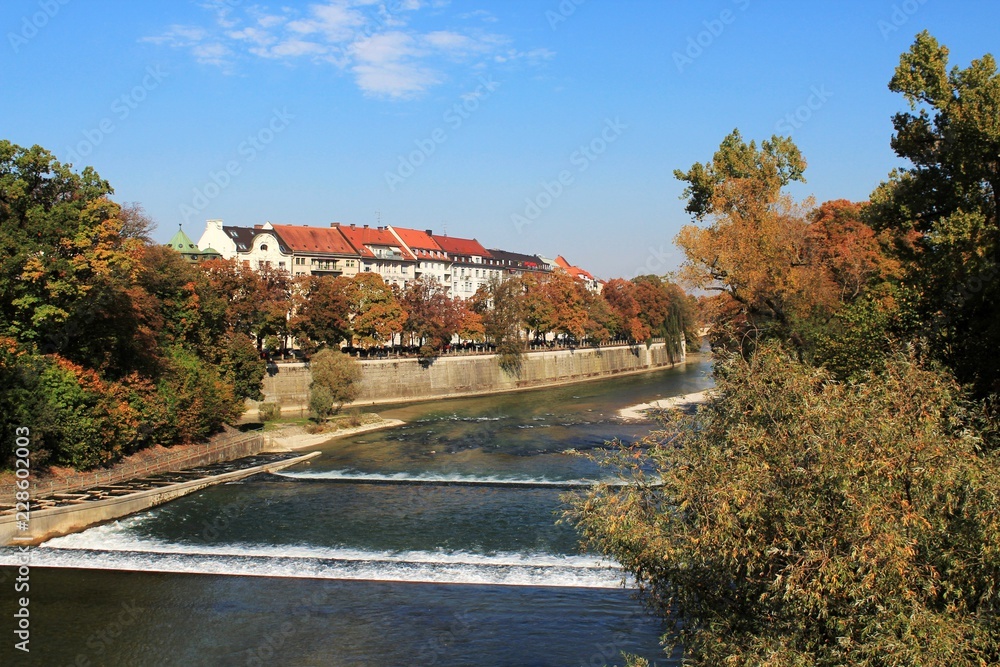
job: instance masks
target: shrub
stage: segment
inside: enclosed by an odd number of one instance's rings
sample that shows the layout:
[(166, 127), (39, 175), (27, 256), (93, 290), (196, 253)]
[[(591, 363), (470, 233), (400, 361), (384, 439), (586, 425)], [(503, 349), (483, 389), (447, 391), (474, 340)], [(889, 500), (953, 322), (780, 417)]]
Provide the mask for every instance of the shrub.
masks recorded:
[(631, 482), (624, 488), (603, 486), (575, 501), (569, 515), (590, 545), (617, 559), (636, 579), (653, 607), (673, 622), (671, 641), (683, 644), (691, 665), (870, 665), (878, 667), (980, 665), (1000, 663), (1000, 625), (994, 612), (1000, 602), (1000, 471), (993, 446), (985, 447), (981, 418), (950, 377), (900, 358), (890, 359), (881, 373), (856, 384), (835, 383), (827, 372), (792, 361), (778, 348), (764, 345), (748, 361), (738, 357), (717, 366), (717, 397), (693, 416), (681, 416), (642, 445), (624, 446), (610, 459)]
[(280, 419), (281, 415), (281, 408), (280, 404), (273, 402), (263, 402), (258, 407), (258, 417), (261, 422), (268, 422)]

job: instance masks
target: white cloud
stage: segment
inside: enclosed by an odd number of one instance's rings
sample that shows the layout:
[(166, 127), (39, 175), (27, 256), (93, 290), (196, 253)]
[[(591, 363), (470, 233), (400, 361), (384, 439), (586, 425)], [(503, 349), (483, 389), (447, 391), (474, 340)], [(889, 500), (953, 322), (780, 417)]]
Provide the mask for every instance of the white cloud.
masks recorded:
[[(439, 17), (450, 0), (326, 0), (310, 4), (304, 9), (292, 6), (267, 7), (263, 4), (243, 6), (230, 0), (202, 0), (201, 6), (213, 14), (214, 24), (206, 26), (172, 25), (161, 35), (145, 38), (148, 42), (188, 51), (199, 63), (217, 66), (227, 73), (237, 70), (239, 63), (250, 57), (293, 61), (299, 59), (330, 65), (353, 75), (359, 88), (368, 95), (397, 99), (417, 97), (448, 78), (448, 71), (460, 65), (475, 71), (483, 68), (487, 62), (504, 63), (521, 60), (531, 63), (549, 58), (553, 54), (545, 49), (522, 51), (510, 48), (508, 37), (473, 30), (450, 27), (431, 30), (415, 28), (412, 23), (421, 12), (429, 12), (430, 17)], [(495, 22), (490, 12), (478, 10), (457, 16)]]

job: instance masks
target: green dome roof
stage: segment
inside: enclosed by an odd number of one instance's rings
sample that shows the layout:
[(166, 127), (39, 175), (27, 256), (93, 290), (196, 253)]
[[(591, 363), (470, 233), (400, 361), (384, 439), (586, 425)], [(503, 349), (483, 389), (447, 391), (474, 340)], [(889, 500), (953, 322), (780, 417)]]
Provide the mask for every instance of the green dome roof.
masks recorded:
[(201, 250), (197, 246), (186, 234), (179, 225), (179, 229), (166, 245), (183, 254), (201, 254)]

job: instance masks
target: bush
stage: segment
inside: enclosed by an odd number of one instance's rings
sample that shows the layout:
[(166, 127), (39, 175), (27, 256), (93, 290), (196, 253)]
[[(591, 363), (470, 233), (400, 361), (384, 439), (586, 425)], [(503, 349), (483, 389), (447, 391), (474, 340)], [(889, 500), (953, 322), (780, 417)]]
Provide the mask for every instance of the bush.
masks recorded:
[(580, 528), (588, 544), (615, 558), (635, 576), (651, 605), (673, 623), (670, 641), (682, 644), (692, 665), (974, 665), (1000, 663), (1000, 624), (994, 611), (1000, 603), (1000, 468), (992, 447), (985, 447), (981, 419), (950, 377), (899, 358), (889, 360), (882, 372), (850, 386), (832, 381), (829, 373), (792, 361), (780, 349), (764, 345), (749, 360), (733, 359), (718, 365), (716, 398), (693, 416), (680, 416), (641, 446), (624, 446), (610, 459), (631, 482), (626, 488), (602, 487), (575, 501), (567, 516)]
[(357, 361), (337, 350), (326, 348), (312, 357), (310, 364), (312, 379), (310, 387), (310, 407), (319, 419), (325, 419), (340, 409), (343, 404), (353, 401), (358, 395), (361, 376), (361, 367)]
[(268, 422), (280, 419), (281, 415), (281, 408), (280, 404), (272, 402), (267, 402), (259, 404), (258, 408), (258, 417), (261, 422)]

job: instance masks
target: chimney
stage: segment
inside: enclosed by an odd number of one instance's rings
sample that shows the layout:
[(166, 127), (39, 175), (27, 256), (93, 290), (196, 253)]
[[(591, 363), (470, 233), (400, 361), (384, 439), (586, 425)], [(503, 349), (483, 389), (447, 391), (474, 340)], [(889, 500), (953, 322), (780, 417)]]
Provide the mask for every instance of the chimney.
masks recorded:
[(425, 232), (428, 236), (432, 236), (433, 234), (432, 230), (430, 229), (425, 230)]
[(254, 227), (254, 229), (262, 229), (263, 225), (261, 224), (255, 224)]
[(366, 224), (362, 227), (364, 227), (364, 229), (368, 229), (370, 225)]
[(356, 229), (356, 227), (355, 223), (351, 223), (350, 226), (350, 227), (352, 230)]
[(340, 226), (340, 222), (331, 222), (330, 225), (331, 228), (336, 228)]

